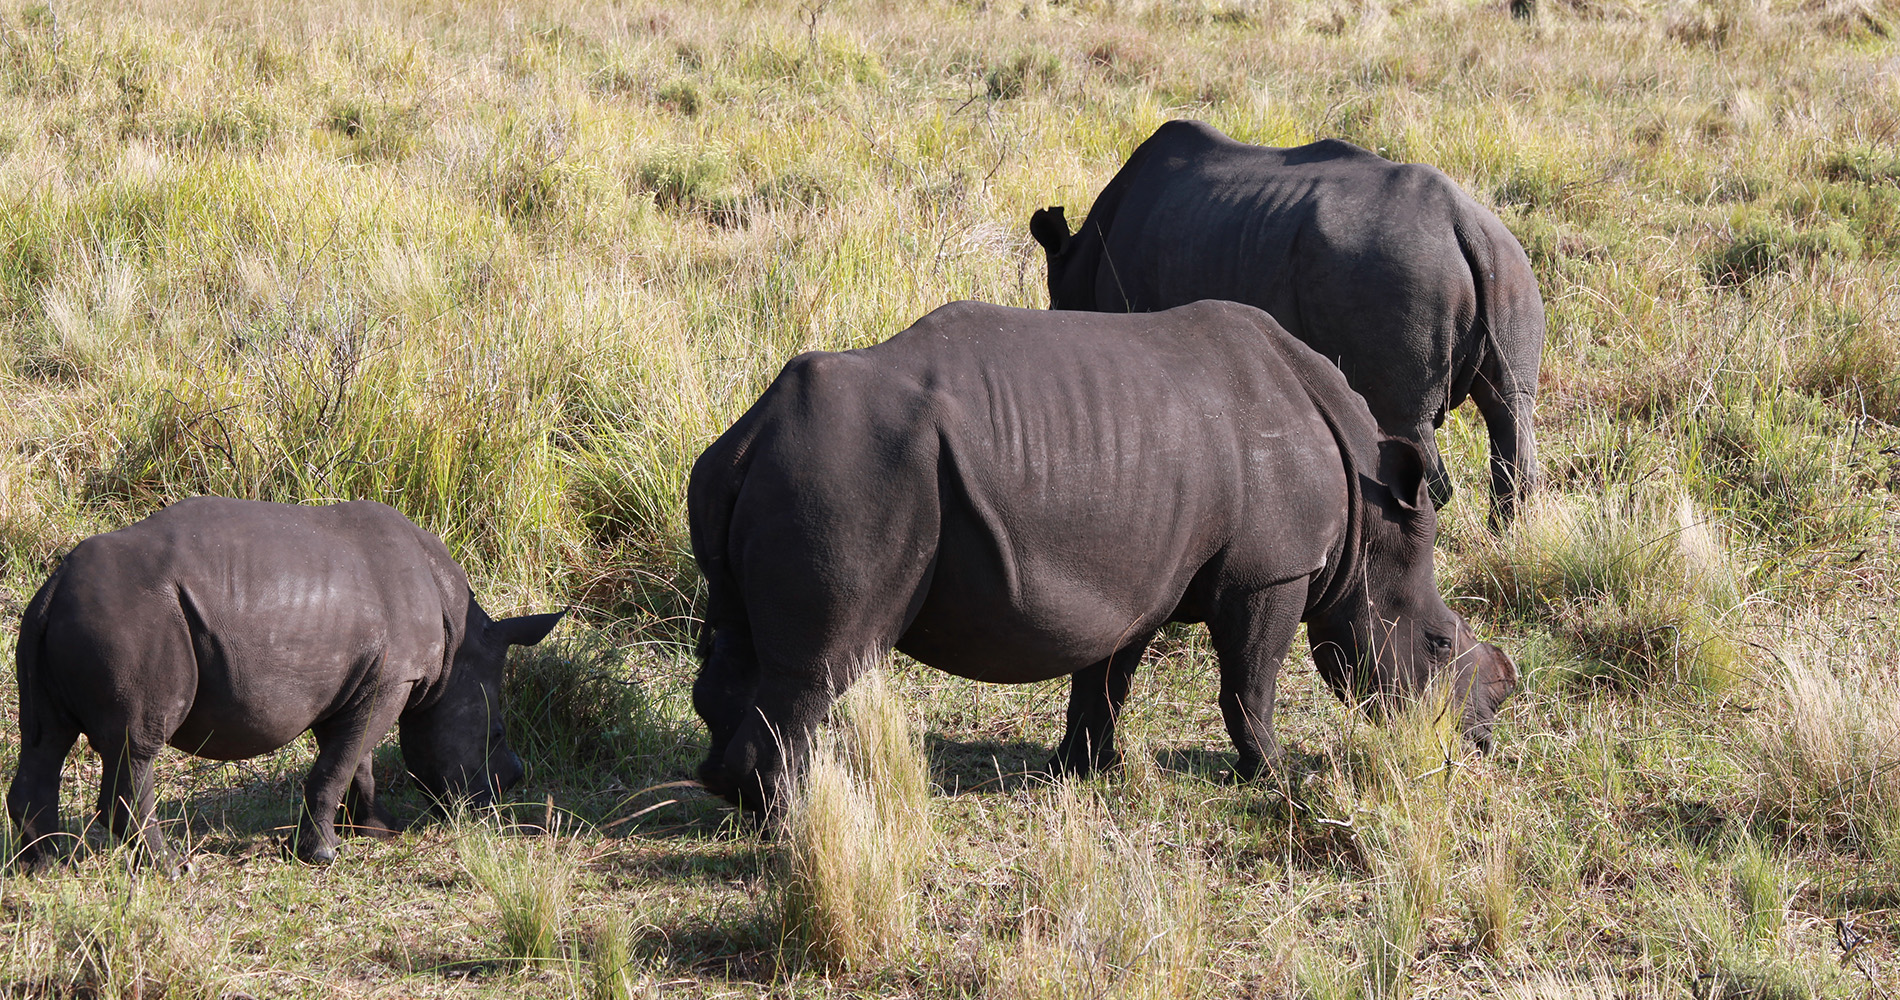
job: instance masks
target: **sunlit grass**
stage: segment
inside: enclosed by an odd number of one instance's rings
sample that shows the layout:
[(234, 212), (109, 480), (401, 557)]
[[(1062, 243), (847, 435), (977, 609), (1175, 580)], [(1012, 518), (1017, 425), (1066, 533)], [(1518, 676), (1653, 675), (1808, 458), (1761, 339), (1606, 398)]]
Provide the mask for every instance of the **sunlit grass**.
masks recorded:
[(859, 680), (841, 705), (841, 727), (821, 733), (784, 818), (782, 867), (777, 907), (792, 946), (822, 966), (850, 970), (902, 961), (915, 931), (919, 875), (931, 852), (930, 789), (928, 770), (909, 710), (887, 687), (880, 671)]
[[(233, 765), (162, 756), (161, 813), (191, 847), (192, 870), (166, 883), (102, 840), (44, 876), (0, 872), (0, 978), (18, 991), (112, 996), (641, 995), (1463, 997), (1855, 996), (1895, 991), (1891, 911), (1900, 796), (1893, 786), (1894, 445), (1900, 444), (1900, 233), (1891, 3), (1542, 2), (1522, 21), (1496, 3), (1230, 0), (589, 4), (106, 4), (0, 0), (0, 623), (9, 623), (66, 548), (195, 492), (299, 502), (379, 498), (444, 536), (496, 613), (574, 605), (572, 625), (510, 666), (510, 732), (531, 777), (494, 823), (436, 823), (388, 746), (376, 774), (412, 831), (390, 841), (351, 840), (340, 863), (320, 873), (285, 860), (277, 842), (314, 748)], [(1338, 706), (1297, 651), (1281, 676), (1284, 766), (1259, 786), (1230, 786), (1211, 655), (1195, 629), (1171, 632), (1141, 669), (1124, 723), (1125, 774), (1076, 790), (1021, 777), (1059, 739), (1064, 686), (986, 687), (900, 668), (902, 773), (845, 768), (865, 788), (825, 842), (880, 873), (844, 931), (785, 932), (788, 841), (766, 841), (685, 784), (705, 735), (688, 702), (698, 583), (684, 534), (683, 486), (693, 458), (795, 353), (876, 343), (951, 298), (1044, 306), (1043, 258), (1025, 230), (1031, 210), (1060, 203), (1075, 223), (1133, 146), (1171, 117), (1199, 117), (1246, 141), (1287, 146), (1330, 135), (1441, 169), (1504, 220), (1529, 251), (1551, 316), (1538, 421), (1548, 489), (1506, 535), (1485, 531), (1483, 429), (1465, 408), (1440, 433), (1459, 486), (1438, 545), (1448, 597), (1519, 662), (1527, 689), (1503, 708), (1494, 755), (1481, 758), (1430, 709), (1378, 726)], [(68, 765), (63, 804), (76, 832), (99, 771), (83, 748)], [(0, 725), (0, 776), (18, 744)], [(849, 961), (806, 947), (846, 940)]]

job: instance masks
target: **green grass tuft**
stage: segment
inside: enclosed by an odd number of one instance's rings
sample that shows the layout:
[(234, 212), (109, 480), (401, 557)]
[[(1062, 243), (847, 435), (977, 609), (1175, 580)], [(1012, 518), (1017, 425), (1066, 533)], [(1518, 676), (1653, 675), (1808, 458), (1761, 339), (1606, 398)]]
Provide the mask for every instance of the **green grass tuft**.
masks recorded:
[(1799, 228), (1776, 218), (1751, 216), (1736, 225), (1727, 239), (1703, 257), (1702, 272), (1709, 284), (1720, 286), (1744, 285), (1764, 275), (1787, 272), (1799, 263), (1825, 259), (1854, 260), (1862, 254), (1862, 243), (1845, 221), (1834, 218), (1822, 218)]
[(1746, 663), (1735, 619), (1745, 596), (1745, 576), (1730, 554), (1721, 526), (1687, 499), (1634, 495), (1589, 503), (1548, 501), (1530, 506), (1506, 534), (1480, 546), (1455, 588), (1483, 603), (1487, 614), (1522, 622), (1543, 621), (1564, 644), (1569, 661), (1554, 667), (1558, 683), (1591, 682), (1631, 689), (1673, 682), (1708, 691), (1722, 690), (1737, 680)]
[(532, 965), (564, 959), (571, 929), (569, 903), (576, 864), (561, 844), (547, 836), (508, 836), (465, 825), (461, 836), (460, 857), (470, 877), (492, 898), (496, 911), (496, 944), (501, 958), (509, 962)]

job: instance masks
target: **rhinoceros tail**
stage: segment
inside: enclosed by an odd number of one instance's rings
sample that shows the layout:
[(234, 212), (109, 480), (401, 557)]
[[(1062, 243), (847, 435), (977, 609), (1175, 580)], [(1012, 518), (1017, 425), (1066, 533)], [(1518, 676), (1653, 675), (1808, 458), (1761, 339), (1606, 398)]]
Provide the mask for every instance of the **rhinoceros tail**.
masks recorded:
[(749, 413), (704, 451), (695, 462), (689, 478), (687, 497), (690, 544), (707, 587), (707, 602), (696, 643), (696, 652), (703, 663), (711, 654), (714, 631), (723, 626), (742, 623), (744, 614), (738, 583), (727, 554), (732, 519), (751, 458), (751, 445), (758, 431)]
[(1535, 277), (1522, 246), (1495, 217), (1473, 204), (1454, 225), (1458, 243), (1470, 268), (1476, 296), (1477, 369), (1471, 383), (1471, 396), (1484, 418), (1491, 444), (1492, 520), (1495, 526), (1509, 522), (1521, 500), (1537, 482), (1537, 464), (1534, 429), (1534, 407), (1545, 332), (1545, 316)]
[(43, 704), (45, 700), (40, 666), (51, 603), (63, 579), (64, 565), (55, 570), (30, 600), (22, 615), (15, 650), (15, 658), (22, 745), (34, 745), (41, 741), (41, 729), (46, 722), (45, 713), (51, 707)]

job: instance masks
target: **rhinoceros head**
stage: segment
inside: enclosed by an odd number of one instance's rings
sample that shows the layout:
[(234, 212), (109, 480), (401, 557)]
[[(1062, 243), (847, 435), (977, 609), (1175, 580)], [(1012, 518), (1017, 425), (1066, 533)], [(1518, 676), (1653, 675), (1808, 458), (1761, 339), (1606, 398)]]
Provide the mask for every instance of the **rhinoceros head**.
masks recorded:
[(1515, 664), (1496, 646), (1478, 639), (1467, 621), (1445, 604), (1436, 587), (1432, 558), (1437, 516), (1429, 492), (1429, 465), (1417, 445), (1398, 437), (1381, 440), (1378, 475), (1362, 477), (1362, 529), (1357, 564), (1347, 560), (1347, 581), (1332, 604), (1309, 621), (1309, 635), (1318, 669), (1340, 696), (1380, 713), (1423, 695), (1434, 681), (1448, 681), (1454, 702), (1462, 704), (1464, 732), (1483, 750), (1488, 750), (1496, 709), (1517, 687)]
[(465, 626), (438, 696), (432, 702), (401, 717), (400, 740), (406, 767), (438, 802), (462, 797), (482, 806), (524, 777), (524, 765), (507, 743), (501, 694), (508, 646), (538, 644), (566, 612), (491, 620), (470, 596)]

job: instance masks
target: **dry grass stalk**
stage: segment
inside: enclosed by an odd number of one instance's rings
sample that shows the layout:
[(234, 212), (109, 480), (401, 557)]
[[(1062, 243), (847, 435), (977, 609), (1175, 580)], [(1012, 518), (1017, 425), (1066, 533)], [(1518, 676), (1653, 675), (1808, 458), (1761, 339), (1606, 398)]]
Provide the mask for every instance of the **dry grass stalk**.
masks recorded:
[(777, 903), (787, 936), (810, 959), (830, 969), (861, 969), (901, 957), (915, 929), (918, 875), (930, 849), (929, 772), (915, 728), (903, 703), (888, 689), (881, 670), (872, 670), (857, 683), (841, 704), (842, 727), (819, 732), (798, 788), (786, 812), (782, 837), (782, 864)]
[(1783, 817), (1795, 828), (1845, 837), (1862, 849), (1879, 854), (1900, 845), (1900, 689), (1886, 657), (1832, 655), (1809, 644), (1784, 649), (1767, 679), (1777, 710), (1764, 716), (1756, 728), (1758, 795), (1763, 812)]
[(1014, 948), (988, 971), (989, 996), (1019, 1000), (1063, 1000), (1099, 997), (1167, 999), (1199, 996), (1206, 987), (1203, 950), (1208, 932), (1204, 881), (1191, 863), (1185, 871), (1171, 871), (1157, 855), (1157, 846), (1142, 833), (1123, 830), (1107, 817), (1108, 805), (1095, 793), (1064, 783), (1043, 799), (1032, 822), (1033, 843), (1025, 863), (1029, 898)]

